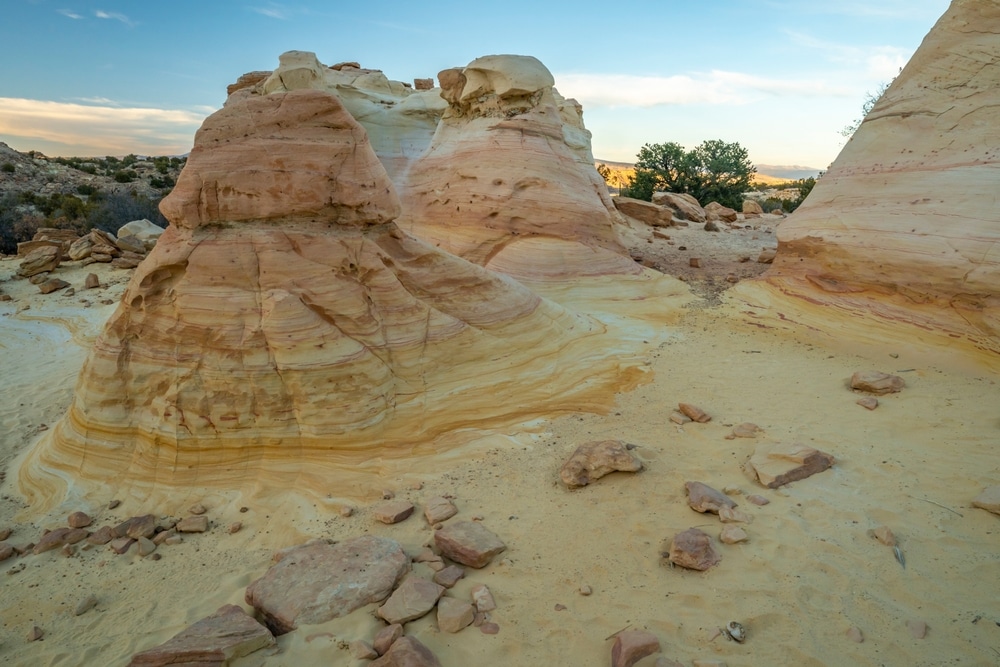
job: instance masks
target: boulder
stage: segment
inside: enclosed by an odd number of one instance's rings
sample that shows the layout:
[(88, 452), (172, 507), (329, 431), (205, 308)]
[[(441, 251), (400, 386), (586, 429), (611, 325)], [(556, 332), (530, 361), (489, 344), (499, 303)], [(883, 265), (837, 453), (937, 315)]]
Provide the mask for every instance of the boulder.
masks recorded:
[(738, 213), (732, 209), (713, 201), (705, 205), (704, 208), (708, 220), (721, 220), (732, 223), (738, 221)]
[(434, 533), (434, 541), (441, 554), (455, 562), (475, 568), (481, 568), (489, 564), (493, 557), (505, 550), (506, 546), (498, 537), (479, 522), (461, 521), (448, 524)]
[(133, 655), (128, 667), (167, 667), (171, 665), (189, 665), (193, 667), (225, 667), (231, 660), (242, 657), (275, 644), (274, 636), (263, 626), (235, 605), (225, 605), (211, 615), (198, 621), (163, 644)]
[(776, 488), (788, 483), (806, 478), (831, 467), (835, 461), (833, 456), (802, 444), (761, 444), (756, 449), (749, 461), (749, 472), (762, 484), (769, 488)]
[(47, 280), (46, 280), (38, 285), (39, 292), (43, 294), (47, 294), (69, 287), (70, 283), (58, 278), (52, 278)]
[(655, 192), (652, 196), (652, 203), (669, 209), (673, 217), (692, 222), (703, 223), (707, 220), (706, 212), (695, 198), (688, 194), (680, 194), (669, 192)]
[(143, 242), (135, 236), (121, 236), (119, 232), (119, 236), (116, 241), (116, 247), (124, 253), (128, 253), (130, 252), (143, 257), (146, 254), (147, 250)]
[(711, 539), (708, 534), (696, 528), (690, 528), (676, 535), (670, 543), (668, 555), (669, 561), (681, 567), (703, 571), (708, 569), (719, 563), (721, 559), (712, 546)]
[(41, 239), (17, 243), (17, 257), (25, 258), (32, 252), (43, 247), (53, 247), (59, 250), (61, 258), (67, 253), (63, 249), (63, 243), (51, 240)]
[(905, 382), (901, 377), (877, 371), (858, 371), (853, 374), (850, 380), (850, 385), (852, 389), (863, 391), (878, 395), (898, 392), (905, 387)]
[(68, 526), (72, 528), (84, 528), (92, 524), (92, 518), (84, 512), (80, 511), (77, 511), (70, 514), (67, 519)]
[(119, 238), (132, 236), (141, 243), (146, 251), (151, 250), (165, 230), (161, 227), (151, 222), (147, 219), (142, 219), (129, 222), (120, 228), (117, 233)]
[(638, 221), (654, 227), (668, 227), (672, 225), (672, 211), (656, 204), (642, 200), (619, 196), (613, 199), (614, 205), (619, 212)]
[(652, 633), (640, 630), (626, 630), (617, 634), (612, 648), (611, 661), (612, 667), (631, 667), (640, 660), (659, 651), (661, 647), (659, 639)]
[(90, 256), (94, 243), (92, 236), (88, 234), (73, 242), (67, 252), (69, 259), (74, 260), (81, 260)]
[(764, 213), (763, 209), (757, 201), (750, 199), (744, 199), (742, 205), (742, 212), (746, 215), (763, 215)]
[(688, 504), (694, 510), (701, 513), (706, 513), (706, 512), (718, 514), (721, 509), (726, 508), (735, 508), (737, 504), (724, 494), (709, 486), (700, 482), (686, 482), (685, 487), (688, 497)]
[(405, 579), (376, 612), (378, 616), (390, 624), (402, 624), (423, 617), (433, 608), (446, 589), (442, 586), (417, 576), (410, 576)]
[(604, 440), (591, 442), (580, 445), (560, 469), (560, 478), (567, 487), (574, 488), (585, 486), (614, 471), (635, 472), (642, 470), (643, 464), (633, 455), (624, 442), (617, 440)]
[(404, 636), (393, 642), (387, 652), (381, 657), (370, 663), (368, 667), (441, 667), (441, 663), (431, 651), (414, 637)]
[(284, 634), (303, 624), (317, 624), (345, 615), (362, 606), (386, 599), (411, 563), (396, 541), (373, 536), (363, 536), (332, 545), (316, 543), (293, 549), (267, 571), (264, 576), (250, 584), (246, 591), (246, 601), (258, 611), (265, 624), (276, 634)]
[(61, 260), (61, 253), (59, 247), (51, 245), (45, 245), (29, 252), (21, 263), (16, 273), (22, 277), (30, 277), (42, 273), (54, 270), (59, 264)]

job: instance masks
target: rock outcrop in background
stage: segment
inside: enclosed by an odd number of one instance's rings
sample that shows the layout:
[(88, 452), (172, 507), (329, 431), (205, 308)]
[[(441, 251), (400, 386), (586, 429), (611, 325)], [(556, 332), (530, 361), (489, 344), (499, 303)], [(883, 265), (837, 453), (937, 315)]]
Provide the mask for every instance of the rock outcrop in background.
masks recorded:
[(837, 335), (850, 329), (852, 336), (883, 344), (925, 344), (970, 350), (993, 367), (1000, 367), (1000, 220), (995, 202), (1000, 173), (1000, 4), (983, 0), (956, 0), (936, 25), (803, 204), (778, 230), (778, 250), (763, 291), (751, 289), (758, 304), (772, 299), (788, 318)]
[(331, 486), (330, 470), (356, 471), (378, 460), (434, 450), (435, 437), (462, 429), (483, 429), (567, 410), (601, 410), (611, 405), (614, 392), (634, 385), (643, 374), (640, 361), (598, 321), (545, 300), (516, 282), (411, 237), (394, 224), (401, 209), (395, 191), (365, 132), (334, 94), (308, 88), (264, 94), (249, 87), (234, 91), (224, 108), (206, 119), (175, 189), (161, 206), (171, 225), (139, 268), (82, 370), (70, 411), (33, 450), (19, 472), (22, 486), (33, 500), (60, 501), (70, 484), (70, 495), (117, 488), (143, 500), (156, 490), (182, 486), (225, 488), (270, 487), (320, 493), (359, 491)]

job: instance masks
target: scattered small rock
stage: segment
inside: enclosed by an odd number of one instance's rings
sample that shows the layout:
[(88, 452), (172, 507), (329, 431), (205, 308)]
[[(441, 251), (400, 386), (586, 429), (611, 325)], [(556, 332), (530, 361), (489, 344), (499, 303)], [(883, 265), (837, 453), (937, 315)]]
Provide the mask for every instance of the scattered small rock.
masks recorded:
[(143, 537), (137, 538), (138, 547), (137, 547), (139, 556), (144, 557), (153, 553), (157, 547), (150, 539)]
[(112, 551), (119, 555), (125, 554), (136, 540), (128, 537), (120, 537), (112, 540), (109, 544)]
[(208, 509), (204, 505), (200, 503), (195, 503), (197, 504), (192, 505), (189, 509), (190, 514), (195, 515), (202, 515), (206, 513)]
[(986, 510), (995, 514), (1000, 514), (1000, 485), (996, 485), (985, 488), (972, 502), (972, 506)]
[(367, 641), (361, 640), (354, 640), (349, 645), (349, 650), (353, 658), (357, 660), (371, 660), (379, 657), (379, 655)]
[(338, 510), (340, 517), (346, 518), (351, 517), (354, 513), (354, 508), (350, 506), (343, 506)]
[(114, 527), (113, 532), (116, 537), (127, 537), (135, 539), (139, 537), (150, 537), (155, 533), (156, 527), (156, 520), (155, 516), (151, 514), (132, 517)]
[(773, 489), (788, 483), (806, 478), (831, 467), (835, 461), (833, 456), (802, 444), (760, 444), (756, 449), (748, 464), (748, 472), (765, 486)]
[(92, 289), (100, 287), (100, 283), (99, 279), (97, 275), (93, 273), (89, 273), (85, 278), (84, 287), (87, 289)]
[(692, 422), (693, 420), (682, 413), (678, 411), (672, 411), (669, 418), (673, 423), (681, 425)]
[(701, 267), (700, 258), (693, 257), (689, 257), (689, 266), (692, 268), (699, 268)]
[(669, 561), (682, 567), (703, 571), (715, 566), (721, 561), (721, 557), (716, 553), (711, 544), (711, 539), (709, 535), (697, 528), (691, 528), (676, 535), (671, 542), (668, 555)]
[(756, 494), (753, 494), (746, 496), (747, 501), (755, 505), (759, 506), (763, 506), (769, 504), (770, 500), (760, 495)]
[(485, 567), (494, 557), (506, 549), (506, 545), (493, 533), (478, 522), (463, 521), (449, 524), (434, 533), (434, 542), (440, 552), (448, 558), (458, 563), (475, 568)]
[(580, 586), (579, 593), (583, 596), (589, 596), (594, 592), (591, 586), (585, 584)]
[(13, 531), (9, 528), (4, 528), (0, 529), (0, 541), (3, 541), (9, 538)]
[(195, 516), (187, 517), (178, 522), (175, 528), (178, 533), (196, 533), (207, 532), (209, 523), (207, 516)]
[(406, 519), (413, 514), (415, 508), (413, 504), (404, 500), (384, 502), (375, 507), (374, 512), (375, 518), (380, 522), (386, 524), (396, 524)]
[(630, 667), (643, 658), (660, 651), (660, 643), (658, 638), (651, 633), (640, 630), (627, 630), (617, 634), (612, 648), (611, 659), (611, 667)]
[(109, 502), (107, 506), (108, 510), (112, 510), (116, 508), (121, 504), (121, 500), (114, 499)]
[(719, 512), (720, 521), (724, 523), (752, 523), (753, 517), (738, 509), (734, 508), (721, 508)]
[(692, 404), (684, 403), (678, 403), (678, 410), (683, 414), (692, 420), (699, 423), (708, 423), (712, 418), (700, 408)]
[(896, 546), (897, 542), (896, 538), (892, 530), (887, 526), (883, 525), (874, 529), (873, 535), (881, 544), (891, 547)]
[(912, 636), (916, 639), (921, 639), (925, 638), (928, 630), (928, 625), (923, 620), (907, 620), (907, 626)]
[(28, 634), (26, 638), (28, 642), (33, 642), (42, 639), (44, 633), (40, 627), (34, 626)]
[(70, 283), (58, 278), (53, 278), (48, 280), (47, 280), (38, 285), (40, 293), (44, 294), (48, 294), (70, 286)]
[(424, 515), (428, 523), (432, 525), (442, 522), (456, 515), (458, 511), (457, 507), (448, 499), (440, 496), (436, 496), (427, 500), (425, 503)]
[(848, 629), (845, 634), (846, 634), (847, 638), (856, 643), (864, 643), (864, 637), (862, 632), (860, 628), (855, 626)]
[(686, 482), (685, 487), (688, 497), (688, 504), (694, 510), (701, 513), (714, 513), (718, 514), (722, 508), (731, 508), (736, 507), (736, 503), (724, 494), (709, 486), (700, 482)]
[(745, 422), (738, 425), (734, 428), (732, 433), (734, 437), (741, 438), (755, 438), (761, 429), (756, 424), (749, 422)]
[(432, 579), (434, 582), (446, 588), (452, 588), (458, 581), (464, 577), (465, 572), (463, 568), (455, 565), (450, 565), (435, 573)]
[(243, 525), (242, 522), (237, 521), (230, 524), (227, 530), (229, 534), (234, 534), (240, 531)]
[(94, 608), (99, 603), (95, 594), (90, 594), (78, 603), (74, 610), (74, 615), (79, 616)]
[(9, 544), (5, 542), (0, 542), (0, 561), (6, 560), (10, 558), (14, 555), (15, 551), (13, 547)]
[(879, 404), (878, 399), (872, 396), (868, 396), (857, 400), (856, 403), (861, 406), (869, 410), (873, 410), (877, 408)]
[(423, 617), (432, 609), (444, 592), (445, 588), (433, 582), (417, 576), (408, 576), (378, 610), (376, 614), (389, 623), (403, 623)]
[(487, 612), (495, 610), (497, 608), (495, 600), (489, 588), (484, 584), (479, 584), (470, 589), (471, 597), (477, 611), (482, 612)]
[(493, 622), (483, 622), (479, 627), (483, 634), (491, 635), (495, 635), (499, 633), (500, 629), (499, 625)]
[(905, 382), (901, 377), (877, 371), (860, 371), (853, 374), (850, 381), (851, 388), (879, 395), (898, 392), (905, 387)]
[(114, 534), (111, 526), (106, 525), (101, 527), (89, 536), (86, 541), (90, 544), (95, 545), (104, 545), (114, 539)]
[(446, 596), (439, 599), (437, 605), (437, 621), (439, 630), (450, 633), (456, 633), (473, 623), (475, 615), (475, 609), (470, 603)]
[(400, 624), (390, 624), (379, 631), (375, 636), (372, 643), (373, 648), (376, 652), (380, 656), (385, 654), (396, 640), (403, 636), (403, 626)]
[(735, 544), (748, 540), (748, 535), (741, 527), (729, 524), (724, 526), (720, 534), (720, 541), (726, 544)]
[(435, 655), (424, 645), (413, 637), (403, 636), (394, 642), (383, 656), (370, 663), (368, 667), (441, 667), (441, 664)]
[(74, 528), (84, 528), (91, 525), (92, 521), (91, 517), (82, 511), (78, 511), (69, 515), (67, 521), (69, 527)]
[(643, 463), (633, 455), (626, 444), (619, 440), (606, 440), (589, 442), (579, 446), (560, 469), (560, 478), (567, 487), (574, 488), (585, 486), (609, 473), (617, 471), (628, 472), (636, 472), (643, 469)]
[(772, 264), (776, 256), (776, 249), (763, 249), (759, 255), (757, 259), (757, 263), (766, 264)]

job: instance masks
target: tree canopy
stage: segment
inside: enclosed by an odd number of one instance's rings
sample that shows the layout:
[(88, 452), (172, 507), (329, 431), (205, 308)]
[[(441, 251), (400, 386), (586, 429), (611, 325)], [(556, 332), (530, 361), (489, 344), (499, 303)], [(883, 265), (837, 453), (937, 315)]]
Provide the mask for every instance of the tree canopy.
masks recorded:
[(630, 197), (650, 201), (654, 191), (666, 191), (692, 195), (703, 205), (713, 201), (738, 210), (742, 205), (743, 193), (751, 189), (751, 181), (756, 169), (749, 159), (749, 152), (738, 143), (730, 143), (720, 140), (707, 140), (688, 152), (678, 143), (647, 144), (640, 148), (635, 165), (635, 174), (623, 194)]

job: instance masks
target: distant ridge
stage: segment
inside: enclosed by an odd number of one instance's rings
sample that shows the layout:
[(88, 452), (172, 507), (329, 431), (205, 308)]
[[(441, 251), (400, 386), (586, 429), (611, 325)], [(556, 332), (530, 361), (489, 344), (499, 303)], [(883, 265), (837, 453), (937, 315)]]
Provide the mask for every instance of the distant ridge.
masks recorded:
[(795, 180), (813, 177), (817, 177), (822, 170), (818, 168), (796, 165), (776, 165), (756, 164), (758, 173), (778, 178)]

